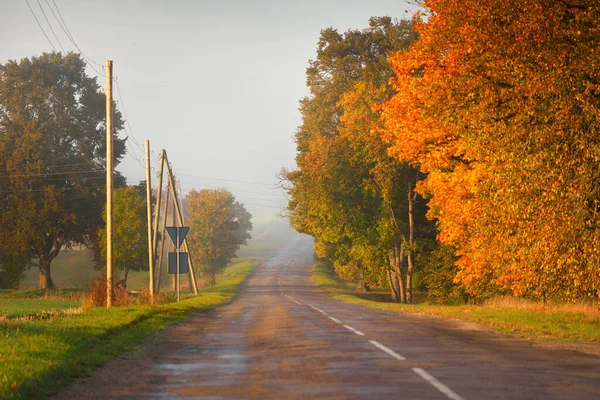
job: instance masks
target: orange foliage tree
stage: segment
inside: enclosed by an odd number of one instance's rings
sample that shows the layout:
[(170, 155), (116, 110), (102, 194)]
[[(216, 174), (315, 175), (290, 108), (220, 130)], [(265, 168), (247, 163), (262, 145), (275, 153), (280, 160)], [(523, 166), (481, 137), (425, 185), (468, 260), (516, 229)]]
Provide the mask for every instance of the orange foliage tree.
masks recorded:
[(440, 240), (457, 248), (460, 270), (455, 279), (473, 294), (484, 295), (505, 292), (536, 298), (579, 298), (583, 296), (598, 296), (600, 288), (600, 230), (598, 226), (600, 190), (600, 4), (594, 0), (427, 0), (423, 2), (426, 15), (415, 24), (421, 39), (404, 52), (396, 52), (389, 58), (395, 74), (393, 84), (396, 94), (381, 107), (385, 127), (381, 136), (391, 143), (390, 154), (421, 168), (429, 176), (416, 189), (430, 197), (430, 216), (439, 220)]

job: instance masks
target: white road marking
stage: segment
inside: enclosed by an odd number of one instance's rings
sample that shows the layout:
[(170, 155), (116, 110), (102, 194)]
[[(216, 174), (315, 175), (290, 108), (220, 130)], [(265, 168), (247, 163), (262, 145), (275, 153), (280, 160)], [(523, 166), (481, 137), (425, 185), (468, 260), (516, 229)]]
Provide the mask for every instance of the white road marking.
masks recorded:
[(328, 316), (328, 318), (337, 323), (342, 324), (342, 322), (334, 317)]
[(370, 340), (369, 342), (383, 351), (395, 358), (399, 360), (406, 360), (406, 358), (396, 353), (392, 350), (378, 342), (373, 340)]
[(453, 400), (464, 400), (462, 397), (455, 393), (450, 389), (431, 375), (424, 370), (420, 368), (412, 368), (415, 373), (416, 373), (433, 386), (448, 397)]
[(343, 327), (351, 331), (360, 336), (364, 336), (365, 334), (363, 332), (359, 331), (352, 327), (347, 325), (343, 325)]
[(327, 314), (322, 310), (314, 306), (310, 305), (310, 307), (319, 312), (325, 315)]

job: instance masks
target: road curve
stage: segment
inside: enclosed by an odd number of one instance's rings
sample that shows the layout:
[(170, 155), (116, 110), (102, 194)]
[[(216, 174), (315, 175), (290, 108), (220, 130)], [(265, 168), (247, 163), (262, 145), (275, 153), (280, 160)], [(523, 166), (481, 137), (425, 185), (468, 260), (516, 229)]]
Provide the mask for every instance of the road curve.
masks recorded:
[(59, 399), (82, 398), (173, 398), (186, 397), (204, 399), (392, 399), (600, 399), (600, 357), (572, 351), (541, 348), (528, 341), (508, 338), (466, 323), (425, 316), (403, 315), (346, 304), (330, 298), (314, 287), (309, 278), (312, 259), (312, 240), (306, 237), (299, 237), (289, 242), (259, 268), (233, 303), (206, 314), (198, 314), (166, 330), (146, 344), (141, 351), (118, 358), (101, 368), (91, 377), (79, 380), (58, 395)]

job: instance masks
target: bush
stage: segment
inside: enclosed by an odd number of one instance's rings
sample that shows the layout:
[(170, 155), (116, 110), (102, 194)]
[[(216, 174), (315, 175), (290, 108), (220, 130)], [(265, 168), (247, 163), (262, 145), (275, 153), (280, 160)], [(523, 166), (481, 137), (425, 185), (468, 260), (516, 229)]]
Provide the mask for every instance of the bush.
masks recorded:
[[(107, 279), (103, 276), (99, 276), (92, 280), (82, 303), (82, 308), (85, 310), (94, 307), (105, 307), (107, 298)], [(120, 285), (115, 285), (114, 290), (114, 294), (113, 305), (118, 306), (125, 306), (134, 304), (134, 299), (130, 297), (125, 289)]]
[(454, 282), (454, 278), (458, 272), (458, 268), (455, 263), (456, 259), (454, 254), (455, 250), (453, 247), (445, 245), (438, 245), (440, 246), (429, 254), (423, 266), (423, 274), (422, 279), (427, 291), (427, 296), (428, 300), (435, 304), (464, 304), (470, 299), (465, 290), (457, 286)]

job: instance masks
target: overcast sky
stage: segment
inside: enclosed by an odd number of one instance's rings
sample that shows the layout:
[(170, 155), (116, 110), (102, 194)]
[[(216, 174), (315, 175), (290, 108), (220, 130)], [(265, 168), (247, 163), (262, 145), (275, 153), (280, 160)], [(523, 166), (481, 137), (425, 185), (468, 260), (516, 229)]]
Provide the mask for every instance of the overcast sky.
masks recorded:
[[(229, 189), (258, 220), (274, 219), (286, 202), (282, 192), (274, 188), (277, 173), (284, 167), (293, 168), (295, 153), (294, 133), (301, 120), (297, 103), (308, 93), (305, 83), (305, 71), (309, 60), (315, 57), (320, 30), (331, 26), (341, 31), (367, 28), (369, 17), (388, 15), (397, 18), (410, 18), (414, 9), (403, 0), (374, 0), (352, 1), (318, 0), (290, 1), (260, 0), (196, 0), (107, 0), (0, 0), (0, 64), (52, 51), (51, 41), (60, 52), (59, 40), (66, 51), (76, 50), (52, 14), (50, 6), (60, 20), (56, 5), (77, 45), (91, 59), (101, 65), (113, 59), (113, 74), (117, 77), (121, 96), (114, 90), (119, 109), (127, 114), (129, 142), (127, 158), (117, 167), (133, 185), (146, 178), (143, 166), (143, 142), (149, 139), (153, 154), (153, 166), (157, 170), (159, 150), (165, 148), (184, 191), (208, 187)], [(99, 85), (104, 86), (106, 80), (88, 66), (88, 74), (99, 77)], [(39, 21), (44, 31), (38, 25), (28, 4)], [(92, 64), (102, 74), (101, 66)]]

